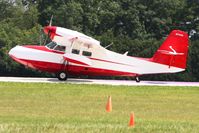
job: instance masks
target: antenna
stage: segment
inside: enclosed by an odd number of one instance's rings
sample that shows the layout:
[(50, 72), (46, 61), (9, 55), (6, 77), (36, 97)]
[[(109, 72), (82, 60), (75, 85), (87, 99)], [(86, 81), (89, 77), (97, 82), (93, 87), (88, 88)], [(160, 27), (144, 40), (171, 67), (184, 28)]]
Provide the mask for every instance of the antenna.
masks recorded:
[[(50, 30), (49, 30), (46, 37), (44, 41), (44, 46), (48, 40), (49, 39), (51, 35)], [(49, 25), (47, 26), (52, 26), (53, 14), (50, 19)]]
[(113, 42), (108, 45), (104, 47), (107, 48), (113, 45)]

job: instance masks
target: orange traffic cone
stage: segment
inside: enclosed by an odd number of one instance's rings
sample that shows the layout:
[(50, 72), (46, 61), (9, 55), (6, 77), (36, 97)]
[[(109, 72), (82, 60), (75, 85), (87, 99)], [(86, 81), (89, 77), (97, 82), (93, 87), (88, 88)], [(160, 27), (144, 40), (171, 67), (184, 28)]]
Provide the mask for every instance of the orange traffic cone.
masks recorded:
[(112, 110), (112, 105), (111, 96), (109, 96), (108, 99), (108, 101), (106, 105), (106, 110), (107, 112), (111, 112)]
[(132, 127), (136, 126), (135, 125), (134, 116), (134, 112), (132, 112), (130, 116), (129, 126)]

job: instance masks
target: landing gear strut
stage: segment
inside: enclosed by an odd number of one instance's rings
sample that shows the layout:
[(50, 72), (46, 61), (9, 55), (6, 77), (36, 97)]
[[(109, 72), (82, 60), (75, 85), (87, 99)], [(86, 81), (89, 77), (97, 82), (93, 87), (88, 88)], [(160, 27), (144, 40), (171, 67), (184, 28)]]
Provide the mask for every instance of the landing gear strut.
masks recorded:
[(137, 76), (136, 75), (135, 79), (138, 84), (140, 81), (139, 77)]
[(62, 81), (66, 81), (68, 77), (67, 73), (62, 71), (62, 72), (57, 73), (57, 75), (56, 75), (59, 80)]

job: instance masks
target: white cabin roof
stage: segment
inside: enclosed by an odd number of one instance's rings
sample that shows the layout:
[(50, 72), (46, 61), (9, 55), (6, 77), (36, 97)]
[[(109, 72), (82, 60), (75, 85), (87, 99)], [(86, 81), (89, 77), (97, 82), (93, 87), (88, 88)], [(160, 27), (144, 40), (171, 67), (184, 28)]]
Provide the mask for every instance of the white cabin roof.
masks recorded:
[(57, 27), (56, 34), (61, 36), (67, 39), (68, 40), (76, 39), (90, 45), (98, 45), (99, 47), (100, 43), (98, 40), (97, 40), (82, 33), (72, 30), (60, 27)]

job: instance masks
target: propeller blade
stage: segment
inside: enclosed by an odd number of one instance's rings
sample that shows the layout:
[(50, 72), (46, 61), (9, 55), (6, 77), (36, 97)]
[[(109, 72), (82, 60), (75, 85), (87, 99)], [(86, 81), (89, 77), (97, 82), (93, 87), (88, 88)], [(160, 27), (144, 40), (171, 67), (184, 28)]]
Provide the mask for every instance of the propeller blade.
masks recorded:
[(50, 21), (49, 26), (52, 26), (53, 15), (52, 14)]

